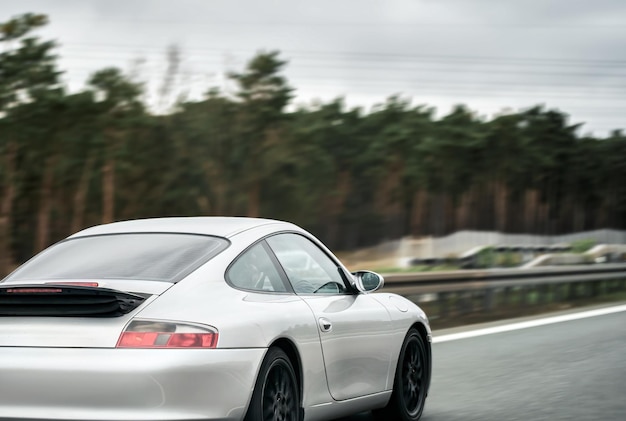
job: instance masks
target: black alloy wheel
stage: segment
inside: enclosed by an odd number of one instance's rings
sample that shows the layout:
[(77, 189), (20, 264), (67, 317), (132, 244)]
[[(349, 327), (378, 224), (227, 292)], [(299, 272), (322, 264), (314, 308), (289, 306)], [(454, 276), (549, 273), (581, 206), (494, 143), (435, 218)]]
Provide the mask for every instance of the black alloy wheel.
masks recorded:
[(414, 417), (421, 408), (425, 392), (425, 378), (424, 374), (425, 370), (424, 365), (425, 355), (423, 343), (413, 336), (406, 344), (404, 351), (401, 376), (402, 380), (402, 397), (404, 402), (404, 406), (409, 416)]
[(425, 344), (423, 338), (416, 329), (411, 329), (406, 336), (402, 346), (397, 365), (392, 395), (387, 406), (380, 410), (374, 411), (375, 418), (382, 420), (418, 421), (422, 414), (427, 391), (429, 370)]
[(245, 420), (250, 421), (299, 421), (300, 408), (299, 391), (294, 370), (288, 357), (280, 348), (270, 348), (261, 366), (249, 408)]

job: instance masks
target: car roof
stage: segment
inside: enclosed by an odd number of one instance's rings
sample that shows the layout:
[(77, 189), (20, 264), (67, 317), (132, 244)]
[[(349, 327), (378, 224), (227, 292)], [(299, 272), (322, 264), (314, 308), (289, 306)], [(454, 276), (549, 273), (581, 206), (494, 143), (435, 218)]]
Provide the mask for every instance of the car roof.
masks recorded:
[(133, 220), (112, 223), (91, 227), (74, 234), (70, 238), (95, 235), (126, 233), (162, 232), (171, 233), (185, 233), (209, 235), (228, 238), (245, 231), (261, 226), (276, 225), (277, 230), (302, 230), (296, 225), (286, 222), (268, 219), (240, 217), (169, 217), (167, 218), (157, 218)]

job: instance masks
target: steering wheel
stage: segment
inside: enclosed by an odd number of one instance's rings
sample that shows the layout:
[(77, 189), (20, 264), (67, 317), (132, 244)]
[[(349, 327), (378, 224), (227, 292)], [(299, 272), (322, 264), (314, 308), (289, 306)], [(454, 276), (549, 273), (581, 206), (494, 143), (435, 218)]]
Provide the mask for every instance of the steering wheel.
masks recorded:
[(298, 280), (293, 281), (292, 286), (293, 284), (293, 288), (296, 293), (314, 293), (314, 287), (307, 281), (302, 279), (298, 279)]
[(338, 283), (334, 281), (330, 281), (325, 283), (313, 291), (313, 293), (316, 293), (321, 290), (331, 285), (337, 286), (336, 287), (336, 291), (331, 291), (334, 292), (341, 292), (343, 288), (343, 285), (341, 285)]

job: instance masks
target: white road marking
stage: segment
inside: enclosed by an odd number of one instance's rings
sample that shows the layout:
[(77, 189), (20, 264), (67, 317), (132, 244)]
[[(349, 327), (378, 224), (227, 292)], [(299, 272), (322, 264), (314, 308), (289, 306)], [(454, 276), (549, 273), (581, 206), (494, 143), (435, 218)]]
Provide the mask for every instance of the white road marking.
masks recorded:
[(433, 337), (432, 343), (438, 343), (464, 339), (493, 334), (535, 327), (551, 324), (576, 320), (586, 318), (611, 314), (626, 311), (626, 304), (618, 306), (586, 311), (564, 315), (550, 317), (505, 325), (462, 332)]

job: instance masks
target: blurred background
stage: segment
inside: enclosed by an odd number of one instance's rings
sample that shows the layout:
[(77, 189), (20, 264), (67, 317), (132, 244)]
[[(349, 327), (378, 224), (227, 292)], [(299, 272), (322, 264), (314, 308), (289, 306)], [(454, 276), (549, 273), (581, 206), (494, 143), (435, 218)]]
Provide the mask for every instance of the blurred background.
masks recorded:
[[(622, 243), (626, 220), (626, 96), (626, 3), (618, 0), (491, 1), (487, 0), (286, 1), (180, 1), (25, 0), (0, 3), (0, 272), (4, 274), (45, 247), (84, 227), (124, 219), (181, 215), (240, 215), (285, 219), (305, 227), (352, 262), (382, 259), (378, 253), (353, 258), (353, 250), (393, 251), (394, 261), (379, 264), (397, 266), (397, 259), (460, 257), (475, 246), (495, 245), (493, 236), (435, 252), (434, 238), (470, 231), (529, 235), (508, 240), (508, 246), (560, 244), (561, 235), (610, 228), (604, 235)], [(517, 247), (522, 259), (535, 252)], [(588, 236), (571, 237), (572, 242), (588, 240)]]

